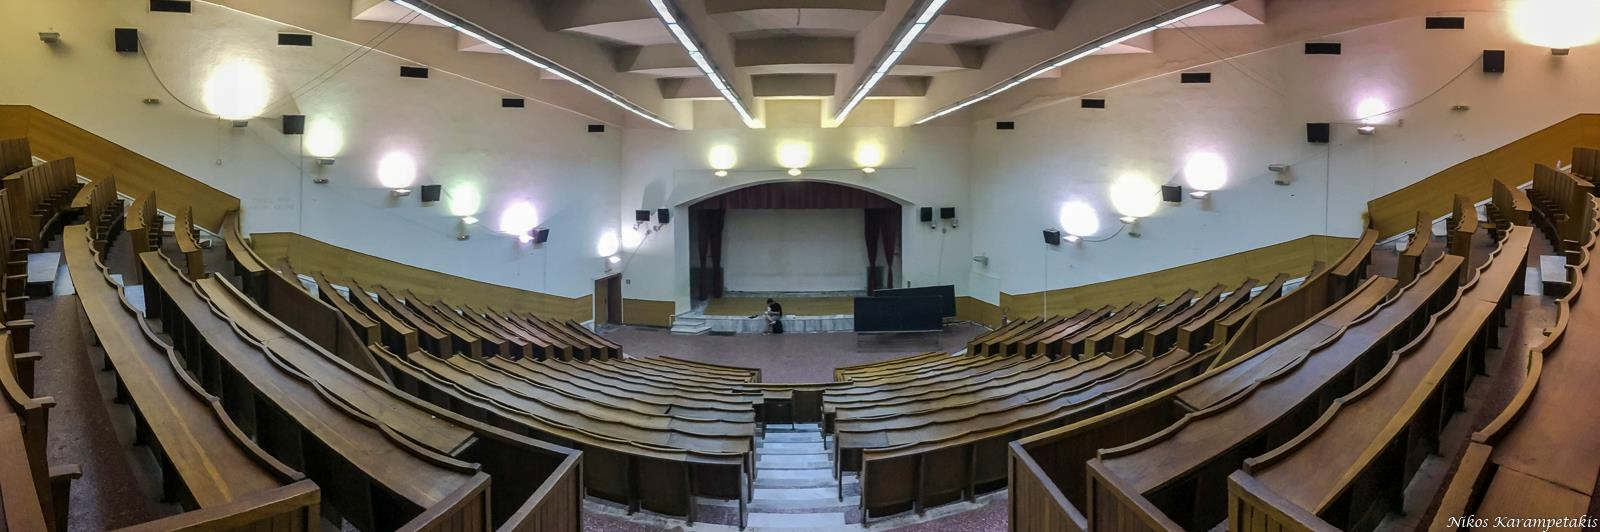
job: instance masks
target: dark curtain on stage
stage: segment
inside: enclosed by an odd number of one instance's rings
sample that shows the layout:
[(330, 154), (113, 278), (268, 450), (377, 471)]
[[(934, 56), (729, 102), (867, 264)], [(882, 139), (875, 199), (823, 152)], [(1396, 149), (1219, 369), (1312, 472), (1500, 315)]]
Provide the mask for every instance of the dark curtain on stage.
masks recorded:
[(868, 294), (879, 288), (879, 277), (875, 274), (879, 242), (884, 252), (888, 281), (886, 286), (893, 286), (892, 268), (901, 226), (901, 206), (894, 201), (869, 191), (838, 184), (812, 181), (787, 181), (753, 186), (735, 190), (695, 203), (690, 207), (693, 239), (698, 249), (700, 274), (694, 296), (701, 299), (723, 297), (724, 279), (721, 261), (725, 210), (733, 209), (865, 209), (865, 239), (868, 251)]
[(873, 209), (865, 209), (865, 240), (869, 265), (867, 275), (867, 292), (869, 296), (879, 288), (878, 283), (880, 277), (877, 273), (877, 255), (882, 232), (882, 212), (886, 209)]

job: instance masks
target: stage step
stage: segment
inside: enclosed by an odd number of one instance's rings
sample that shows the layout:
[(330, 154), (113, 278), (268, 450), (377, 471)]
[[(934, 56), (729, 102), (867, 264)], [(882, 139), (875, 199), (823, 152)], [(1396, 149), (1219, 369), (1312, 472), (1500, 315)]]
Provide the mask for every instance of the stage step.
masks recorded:
[(670, 332), (673, 334), (686, 335), (700, 335), (705, 334), (711, 331), (711, 327), (705, 318), (701, 317), (678, 316), (674, 318), (673, 325)]

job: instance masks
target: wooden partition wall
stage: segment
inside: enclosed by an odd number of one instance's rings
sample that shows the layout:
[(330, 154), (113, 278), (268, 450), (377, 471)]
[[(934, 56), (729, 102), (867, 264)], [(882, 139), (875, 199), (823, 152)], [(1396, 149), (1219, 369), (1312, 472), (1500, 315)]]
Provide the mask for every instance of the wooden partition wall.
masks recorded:
[(592, 317), (591, 296), (569, 298), (481, 282), (408, 265), (343, 248), (295, 233), (255, 233), (250, 236), (252, 249), (266, 264), (280, 264), (287, 259), (302, 271), (318, 271), (336, 279), (359, 279), (365, 284), (408, 289), (425, 300), (496, 302), (496, 308), (528, 312), (558, 320), (588, 321)]
[(71, 157), (76, 159), (76, 173), (95, 181), (113, 175), (117, 177), (119, 191), (136, 198), (158, 189), (169, 204), (194, 206), (195, 224), (215, 233), (220, 228), (222, 217), (227, 211), (239, 208), (240, 201), (234, 197), (91, 132), (31, 106), (23, 105), (0, 105), (0, 138), (27, 138), (32, 155), (50, 161)]

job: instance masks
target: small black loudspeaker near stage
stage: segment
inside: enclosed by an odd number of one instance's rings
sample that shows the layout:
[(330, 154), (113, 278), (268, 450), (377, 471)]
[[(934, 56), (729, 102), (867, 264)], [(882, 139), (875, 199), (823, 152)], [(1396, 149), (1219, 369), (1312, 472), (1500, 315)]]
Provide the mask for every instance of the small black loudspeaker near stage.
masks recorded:
[(933, 209), (930, 207), (923, 207), (919, 209), (919, 220), (925, 223), (929, 223), (933, 222)]
[(650, 221), (651, 216), (651, 212), (649, 210), (641, 209), (635, 211), (635, 221), (641, 223)]
[(664, 225), (670, 223), (671, 213), (670, 209), (666, 208), (658, 208), (656, 214), (657, 222)]
[(304, 134), (305, 126), (305, 115), (282, 115), (282, 133), (285, 135), (300, 135)]
[(1181, 203), (1183, 200), (1183, 194), (1182, 187), (1178, 185), (1164, 185), (1161, 187), (1162, 201), (1169, 203)]
[(1044, 229), (1043, 234), (1044, 242), (1048, 245), (1056, 246), (1061, 244), (1061, 234), (1059, 230), (1055, 229)]
[(117, 28), (114, 30), (115, 50), (120, 53), (138, 53), (138, 30), (134, 28)]
[(1483, 72), (1488, 73), (1505, 73), (1505, 50), (1483, 50)]
[(420, 200), (425, 203), (440, 201), (442, 194), (442, 185), (434, 184), (421, 186)]
[(549, 229), (547, 228), (537, 228), (530, 231), (531, 242), (535, 244), (542, 244), (548, 241)]
[(1306, 123), (1307, 138), (1307, 142), (1311, 143), (1324, 144), (1330, 142), (1331, 127), (1330, 123)]

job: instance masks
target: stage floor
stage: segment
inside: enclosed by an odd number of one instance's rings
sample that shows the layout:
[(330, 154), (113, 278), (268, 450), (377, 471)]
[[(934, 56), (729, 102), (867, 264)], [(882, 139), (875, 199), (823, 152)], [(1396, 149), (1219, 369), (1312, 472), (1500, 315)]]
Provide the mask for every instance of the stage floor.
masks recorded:
[[(853, 297), (829, 297), (783, 298), (773, 298), (782, 305), (785, 315), (790, 316), (825, 316), (853, 314)], [(703, 312), (705, 316), (748, 316), (761, 313), (766, 310), (766, 298), (718, 298), (710, 300)]]

